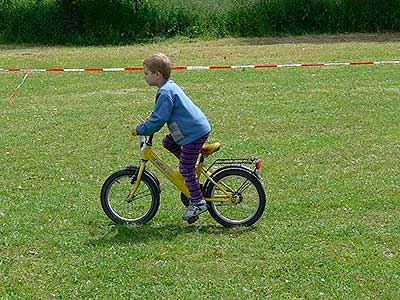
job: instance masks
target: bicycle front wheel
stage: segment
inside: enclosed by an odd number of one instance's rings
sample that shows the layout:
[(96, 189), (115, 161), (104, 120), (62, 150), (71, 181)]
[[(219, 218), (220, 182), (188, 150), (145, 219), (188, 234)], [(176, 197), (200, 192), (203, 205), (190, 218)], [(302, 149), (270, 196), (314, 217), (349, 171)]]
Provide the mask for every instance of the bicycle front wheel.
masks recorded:
[(260, 219), (265, 209), (266, 199), (265, 193), (262, 184), (255, 175), (248, 171), (238, 168), (229, 168), (220, 172), (213, 178), (214, 182), (210, 182), (206, 189), (205, 197), (212, 197), (225, 194), (217, 187), (220, 185), (224, 187), (224, 189), (232, 193), (234, 201), (229, 203), (225, 202), (209, 202), (208, 209), (211, 215), (217, 222), (226, 227), (239, 226), (241, 225), (248, 226), (253, 224)]
[(134, 197), (131, 200), (129, 196), (135, 181), (134, 176), (137, 170), (133, 169), (124, 169), (113, 174), (104, 182), (101, 192), (101, 202), (103, 210), (108, 217), (115, 223), (136, 224), (147, 222), (152, 219), (158, 210), (160, 199), (157, 187), (153, 180), (145, 173), (143, 173), (138, 191), (136, 192)]

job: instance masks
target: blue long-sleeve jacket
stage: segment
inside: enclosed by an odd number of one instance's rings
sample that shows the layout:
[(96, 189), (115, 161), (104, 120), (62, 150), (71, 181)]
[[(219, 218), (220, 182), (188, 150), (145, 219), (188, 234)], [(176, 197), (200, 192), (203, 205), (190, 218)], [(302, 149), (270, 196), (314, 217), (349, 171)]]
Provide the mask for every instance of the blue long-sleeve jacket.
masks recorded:
[(157, 92), (155, 105), (150, 117), (143, 123), (137, 126), (136, 129), (138, 135), (150, 135), (160, 130), (166, 122), (174, 141), (181, 145), (187, 144), (203, 136), (211, 131), (210, 125), (205, 115), (182, 90), (173, 80), (165, 80)]

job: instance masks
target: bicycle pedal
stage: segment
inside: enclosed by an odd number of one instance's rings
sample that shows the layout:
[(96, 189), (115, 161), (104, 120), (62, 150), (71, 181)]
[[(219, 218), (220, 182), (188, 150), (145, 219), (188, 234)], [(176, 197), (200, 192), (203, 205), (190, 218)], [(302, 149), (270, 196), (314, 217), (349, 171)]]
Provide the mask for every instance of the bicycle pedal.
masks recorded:
[(195, 222), (199, 219), (199, 216), (194, 216), (190, 218), (186, 221), (190, 224), (193, 224)]

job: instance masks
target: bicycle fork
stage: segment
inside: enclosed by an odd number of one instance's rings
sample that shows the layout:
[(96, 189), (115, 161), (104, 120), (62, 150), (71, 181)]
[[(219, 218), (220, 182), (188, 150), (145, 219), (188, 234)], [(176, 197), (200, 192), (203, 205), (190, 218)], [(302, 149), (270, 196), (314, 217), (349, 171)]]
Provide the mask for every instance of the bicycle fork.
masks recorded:
[(136, 193), (138, 191), (142, 176), (144, 172), (146, 164), (147, 161), (143, 160), (141, 160), (140, 166), (138, 171), (136, 175), (135, 173), (135, 179), (134, 177), (135, 182), (133, 184), (130, 192), (127, 199), (129, 202), (133, 201)]

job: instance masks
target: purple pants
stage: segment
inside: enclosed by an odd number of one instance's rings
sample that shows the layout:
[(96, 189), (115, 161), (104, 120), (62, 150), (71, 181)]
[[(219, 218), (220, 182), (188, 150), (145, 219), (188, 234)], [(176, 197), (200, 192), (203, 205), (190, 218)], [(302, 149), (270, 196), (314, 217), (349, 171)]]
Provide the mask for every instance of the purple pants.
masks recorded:
[(164, 147), (174, 155), (179, 158), (179, 170), (182, 175), (190, 193), (190, 197), (192, 202), (197, 202), (203, 200), (203, 195), (201, 190), (200, 185), (195, 169), (197, 160), (202, 147), (208, 138), (208, 134), (207, 134), (196, 140), (188, 144), (184, 145), (180, 145), (175, 142), (170, 133), (164, 137), (162, 142)]

